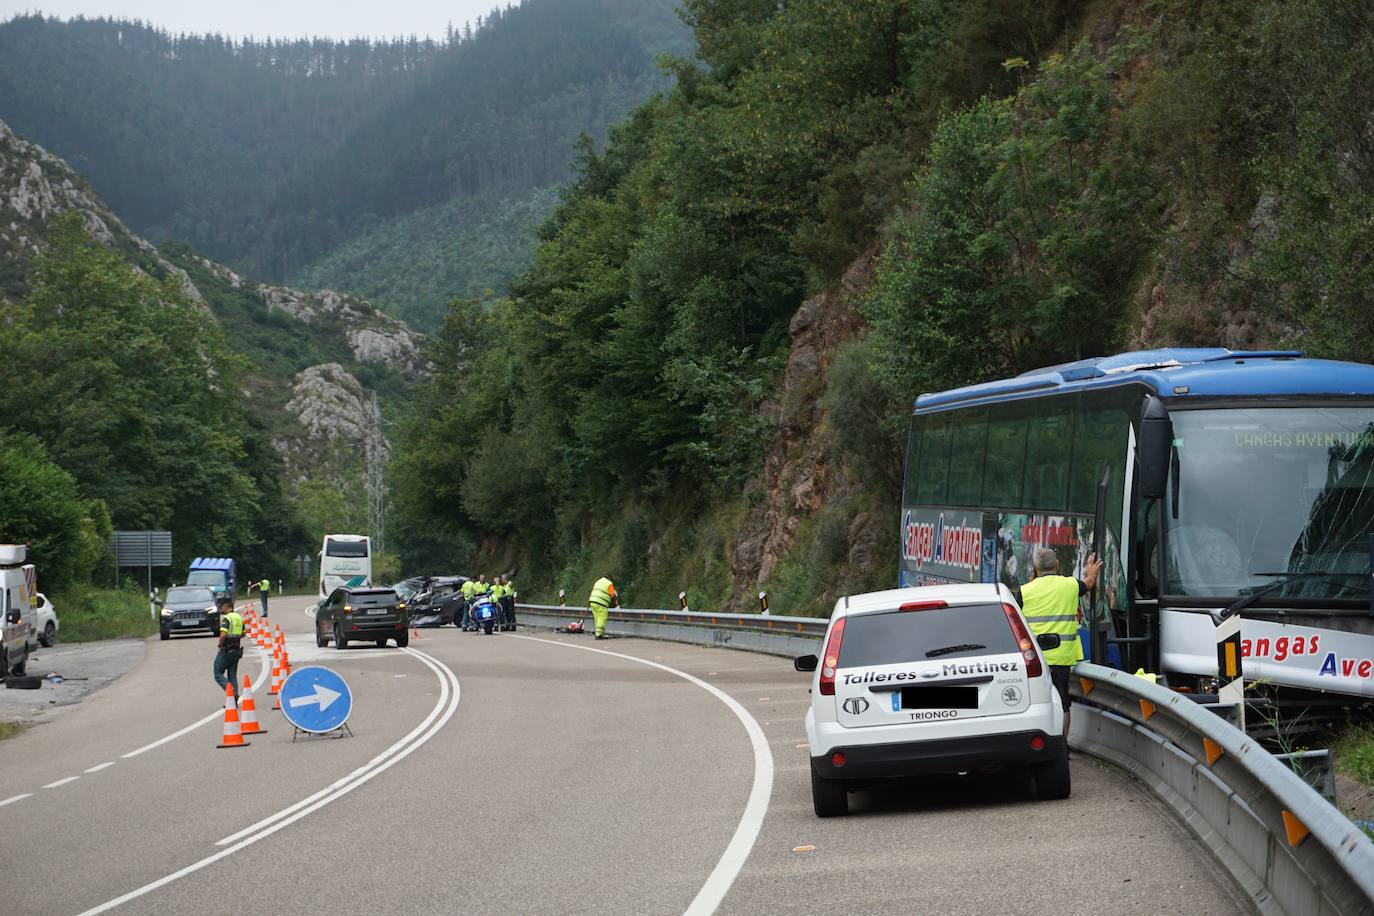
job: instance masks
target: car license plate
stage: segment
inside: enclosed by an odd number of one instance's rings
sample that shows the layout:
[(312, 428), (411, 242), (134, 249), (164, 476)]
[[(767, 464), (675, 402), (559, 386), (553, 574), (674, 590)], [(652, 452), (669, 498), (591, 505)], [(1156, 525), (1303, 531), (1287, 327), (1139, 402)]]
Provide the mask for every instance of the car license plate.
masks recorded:
[(193, 620), (188, 620), (184, 619), (176, 622), (178, 626), (195, 626), (200, 622)]
[(366, 611), (366, 615), (382, 615), (388, 613), (389, 609), (384, 607), (380, 608), (371, 608)]

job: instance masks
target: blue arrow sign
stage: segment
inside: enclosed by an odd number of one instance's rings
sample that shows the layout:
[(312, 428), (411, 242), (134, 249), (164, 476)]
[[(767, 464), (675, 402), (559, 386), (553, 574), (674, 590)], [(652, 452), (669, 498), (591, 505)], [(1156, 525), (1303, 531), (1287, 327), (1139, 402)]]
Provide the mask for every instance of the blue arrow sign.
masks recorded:
[(329, 668), (318, 666), (308, 666), (293, 671), (280, 688), (281, 710), (288, 721), (300, 730), (313, 733), (326, 733), (342, 727), (348, 719), (352, 704), (351, 690), (341, 676)]

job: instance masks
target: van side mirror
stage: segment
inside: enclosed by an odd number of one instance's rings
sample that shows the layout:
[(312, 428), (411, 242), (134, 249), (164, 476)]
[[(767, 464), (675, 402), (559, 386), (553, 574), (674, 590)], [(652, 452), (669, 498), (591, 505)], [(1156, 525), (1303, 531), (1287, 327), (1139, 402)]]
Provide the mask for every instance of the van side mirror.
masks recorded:
[(1146, 397), (1143, 407), (1136, 455), (1139, 472), (1139, 492), (1143, 499), (1162, 499), (1165, 495), (1173, 444), (1173, 427), (1166, 408), (1160, 399), (1151, 395)]
[(1051, 633), (1045, 634), (1038, 634), (1036, 638), (1037, 643), (1042, 650), (1050, 650), (1058, 648), (1061, 644), (1061, 638), (1059, 634)]
[(813, 654), (809, 654), (794, 658), (794, 669), (801, 672), (814, 672), (818, 665), (819, 657)]

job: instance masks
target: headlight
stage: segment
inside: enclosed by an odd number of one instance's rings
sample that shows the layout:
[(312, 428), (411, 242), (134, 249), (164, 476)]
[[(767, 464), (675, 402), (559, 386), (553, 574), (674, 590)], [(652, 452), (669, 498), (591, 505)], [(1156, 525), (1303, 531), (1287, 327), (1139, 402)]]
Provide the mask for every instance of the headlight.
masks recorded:
[(174, 612), (170, 608), (163, 607), (160, 612), (162, 617), (168, 617), (172, 616)]
[(213, 614), (217, 613), (216, 607), (213, 606), (205, 608), (205, 614)]

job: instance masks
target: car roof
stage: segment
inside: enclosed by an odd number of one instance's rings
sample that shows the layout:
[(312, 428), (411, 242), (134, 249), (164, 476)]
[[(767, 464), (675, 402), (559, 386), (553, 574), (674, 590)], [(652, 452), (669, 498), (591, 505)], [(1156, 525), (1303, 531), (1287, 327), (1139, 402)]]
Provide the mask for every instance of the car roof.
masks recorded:
[(842, 597), (836, 603), (831, 619), (844, 617), (892, 611), (909, 602), (942, 600), (952, 605), (972, 605), (1008, 602), (1014, 603), (1010, 589), (999, 583), (969, 583), (938, 586), (909, 587)]

